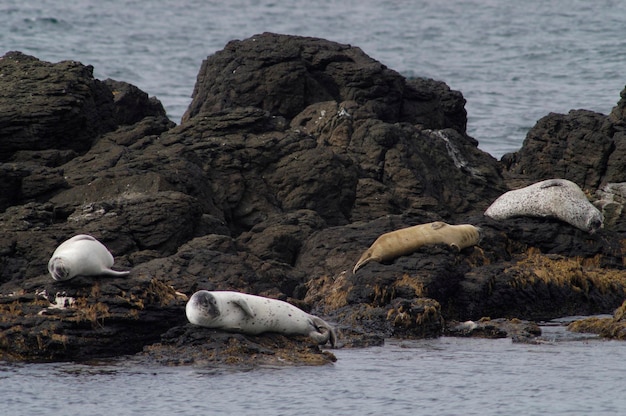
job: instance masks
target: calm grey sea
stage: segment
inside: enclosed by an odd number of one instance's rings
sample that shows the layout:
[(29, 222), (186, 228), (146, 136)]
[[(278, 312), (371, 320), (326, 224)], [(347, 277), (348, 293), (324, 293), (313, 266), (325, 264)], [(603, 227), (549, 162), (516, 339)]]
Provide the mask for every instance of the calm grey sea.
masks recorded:
[[(469, 133), (480, 142), (480, 147), (496, 157), (519, 148), (529, 128), (544, 114), (582, 108), (608, 114), (626, 83), (626, 2), (619, 0), (524, 0), (400, 0), (286, 1), (250, 0), (78, 0), (73, 2), (0, 0), (0, 54), (15, 49), (48, 61), (75, 60), (94, 66), (95, 77), (128, 81), (161, 100), (171, 119), (177, 123), (188, 105), (201, 61), (233, 39), (243, 39), (264, 31), (320, 37), (361, 47), (367, 54), (406, 76), (423, 76), (445, 81), (451, 88), (461, 90), (467, 100)], [(70, 364), (11, 365), (0, 363), (0, 413), (10, 415), (137, 415), (141, 414), (394, 415), (615, 415), (626, 410), (626, 344), (589, 339), (533, 345), (514, 344), (509, 340), (440, 339), (410, 342), (389, 342), (384, 347), (335, 351), (339, 361), (331, 366), (312, 368), (259, 369), (247, 372), (230, 372), (205, 368), (148, 368), (126, 360), (96, 365)]]
[(626, 82), (623, 68), (626, 60), (626, 2), (619, 0), (416, 0), (341, 0), (229, 0), (83, 0), (63, 2), (56, 0), (0, 0), (0, 53), (18, 50), (52, 62), (71, 59), (94, 66), (97, 79), (111, 78), (132, 83), (161, 100), (172, 120), (178, 123), (188, 104), (202, 60), (220, 49), (231, 39), (244, 39), (264, 31), (320, 37), (361, 47), (367, 54), (406, 76), (423, 76), (445, 81), (450, 87), (462, 91), (467, 101), (469, 133), (479, 141), (481, 148), (496, 157), (519, 148), (528, 130), (540, 118), (550, 112), (566, 113), (571, 109), (583, 108), (607, 114), (616, 103)]
[(626, 347), (623, 342), (564, 336), (562, 327), (546, 327), (546, 344), (532, 345), (512, 343), (510, 339), (493, 340), (448, 338), (413, 341), (388, 340), (384, 347), (334, 351), (338, 359), (335, 364), (321, 367), (264, 368), (236, 372), (217, 369), (192, 367), (148, 367), (130, 363), (129, 359), (95, 365), (69, 363), (8, 365), (0, 363), (0, 393), (2, 414), (14, 416), (44, 414), (48, 416), (97, 415), (107, 416), (148, 415), (403, 415), (543, 415), (619, 415), (626, 409), (626, 388), (624, 384), (626, 365)]

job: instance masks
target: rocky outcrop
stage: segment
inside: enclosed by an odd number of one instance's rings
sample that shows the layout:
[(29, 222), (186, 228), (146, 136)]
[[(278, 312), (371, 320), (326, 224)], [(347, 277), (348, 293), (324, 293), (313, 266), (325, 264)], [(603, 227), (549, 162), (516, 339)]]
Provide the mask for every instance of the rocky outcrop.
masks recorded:
[(626, 340), (626, 300), (620, 307), (615, 310), (612, 317), (590, 317), (574, 321), (567, 326), (569, 331), (581, 333), (591, 333), (596, 334), (604, 338), (611, 339)]
[(467, 123), (463, 97), (459, 92), (450, 90), (444, 83), (421, 79), (410, 81), (365, 54), (359, 48), (318, 39), (264, 33), (243, 41), (232, 41), (222, 50), (207, 58), (202, 64), (193, 93), (193, 99), (183, 118), (183, 123), (202, 113), (214, 113), (238, 107), (254, 107), (290, 120), (301, 114), (303, 110), (313, 104), (331, 102), (352, 106), (355, 117), (377, 119), (390, 124), (403, 121), (422, 124), (424, 128), (439, 129), (450, 127), (463, 132)]
[[(506, 318), (539, 319), (612, 310), (626, 298), (623, 230), (620, 209), (610, 227), (591, 235), (554, 220), (522, 218), (496, 222), (481, 215), (488, 205), (516, 181), (533, 181), (540, 170), (549, 175), (549, 163), (529, 173), (521, 167), (530, 156), (510, 157), (505, 165), (477, 148), (477, 141), (467, 135), (463, 96), (437, 80), (407, 79), (364, 54), (361, 49), (324, 40), (267, 33), (233, 42), (203, 62), (189, 108), (178, 127), (168, 120), (160, 103), (131, 85), (119, 81), (93, 79), (91, 68), (75, 62), (46, 63), (13, 51), (0, 60), (0, 88), (11, 93), (0, 96), (0, 169), (0, 358), (27, 360), (75, 360), (139, 352), (138, 358), (165, 363), (249, 364), (255, 362), (328, 363), (335, 358), (301, 337), (289, 338), (274, 334), (257, 337), (200, 329), (187, 324), (184, 312), (185, 299), (198, 289), (242, 291), (286, 300), (337, 325), (341, 347), (374, 345), (391, 336), (403, 338), (441, 336), (448, 321)], [(370, 263), (352, 275), (353, 264), (379, 235), (395, 229), (432, 221), (473, 224), (483, 229), (480, 245), (459, 251), (443, 246), (430, 246), (386, 264)], [(132, 271), (128, 277), (83, 277), (64, 282), (52, 281), (45, 268), (57, 244), (80, 232), (94, 235), (114, 253), (117, 268)], [(606, 175), (619, 160), (614, 150), (621, 119), (616, 109), (610, 118), (589, 115), (585, 120), (594, 128), (600, 126), (606, 136), (563, 133), (572, 147), (592, 136), (606, 146), (565, 162), (587, 169), (581, 186), (592, 192), (612, 176)], [(553, 163), (551, 176), (559, 176), (564, 168)], [(612, 186), (612, 209), (621, 203)], [(607, 167), (593, 177), (599, 162)]]
[(535, 181), (557, 177), (571, 180), (583, 188), (594, 190), (610, 183), (619, 183), (626, 182), (626, 115), (624, 109), (626, 105), (626, 87), (621, 93), (621, 99), (609, 116), (586, 110), (572, 110), (567, 115), (552, 113), (540, 119), (527, 135), (522, 147), (519, 151), (504, 155), (502, 160), (505, 165), (505, 172), (515, 175), (522, 175), (528, 179)]

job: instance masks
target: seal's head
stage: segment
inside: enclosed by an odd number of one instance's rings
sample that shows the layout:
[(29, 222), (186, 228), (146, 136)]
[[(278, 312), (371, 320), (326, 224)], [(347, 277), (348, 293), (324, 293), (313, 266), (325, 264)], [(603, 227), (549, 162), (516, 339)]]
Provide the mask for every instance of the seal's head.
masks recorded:
[(599, 230), (599, 229), (603, 227), (603, 215), (599, 210), (595, 209), (594, 210), (590, 210), (589, 214), (586, 220), (586, 228), (588, 232), (592, 234)]
[(188, 319), (192, 324), (204, 326), (211, 326), (211, 322), (221, 315), (216, 298), (208, 291), (204, 290), (200, 290), (192, 295), (186, 305), (186, 315)]
[(57, 281), (66, 280), (70, 279), (72, 277), (70, 274), (70, 269), (65, 263), (61, 257), (55, 257), (50, 260), (48, 267), (49, 272), (53, 279)]

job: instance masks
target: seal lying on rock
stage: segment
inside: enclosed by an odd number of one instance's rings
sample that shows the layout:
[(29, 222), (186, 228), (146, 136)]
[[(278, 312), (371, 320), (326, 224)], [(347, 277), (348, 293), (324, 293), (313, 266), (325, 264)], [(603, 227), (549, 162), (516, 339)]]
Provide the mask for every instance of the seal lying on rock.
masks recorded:
[(464, 248), (478, 244), (480, 240), (480, 229), (470, 224), (451, 225), (441, 221), (437, 221), (401, 229), (380, 235), (374, 242), (362, 255), (354, 267), (353, 273), (370, 261), (384, 262), (411, 253), (425, 245), (446, 244), (459, 251)]
[(330, 341), (332, 347), (336, 346), (336, 336), (334, 328), (320, 318), (309, 314), (286, 302), (270, 298), (230, 291), (213, 291), (201, 290), (193, 294), (186, 305), (186, 314), (189, 321), (193, 324), (205, 327), (256, 335), (265, 332), (273, 332), (288, 335), (307, 335), (320, 345)]
[(57, 247), (48, 263), (48, 271), (54, 280), (68, 280), (78, 276), (102, 275), (119, 276), (129, 275), (130, 271), (115, 271), (111, 269), (114, 259), (112, 255), (104, 245), (93, 237), (89, 235), (79, 234), (65, 241)]
[(549, 179), (519, 189), (506, 192), (494, 201), (484, 214), (496, 220), (500, 220), (518, 216), (543, 217), (553, 217), (568, 223), (586, 232), (593, 233), (603, 226), (603, 217), (601, 213), (587, 198), (579, 186), (569, 180), (561, 179)]

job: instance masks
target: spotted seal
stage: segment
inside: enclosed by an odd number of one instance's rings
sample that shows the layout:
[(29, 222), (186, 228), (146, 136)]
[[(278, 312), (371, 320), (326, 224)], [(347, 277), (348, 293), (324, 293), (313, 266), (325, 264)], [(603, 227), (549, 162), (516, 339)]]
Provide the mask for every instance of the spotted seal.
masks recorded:
[(484, 215), (496, 220), (501, 220), (520, 216), (556, 218), (586, 232), (593, 233), (603, 226), (603, 215), (587, 198), (579, 186), (571, 181), (563, 179), (550, 179), (535, 183), (526, 187), (507, 192), (498, 197), (485, 212)]
[(311, 315), (288, 303), (280, 300), (254, 295), (231, 291), (215, 291), (199, 290), (192, 295), (186, 305), (186, 315), (190, 323), (200, 326), (254, 335), (266, 332), (273, 332), (288, 335), (307, 335), (317, 343), (322, 345), (329, 341), (332, 347), (336, 345), (336, 334), (334, 328), (319, 317)]

